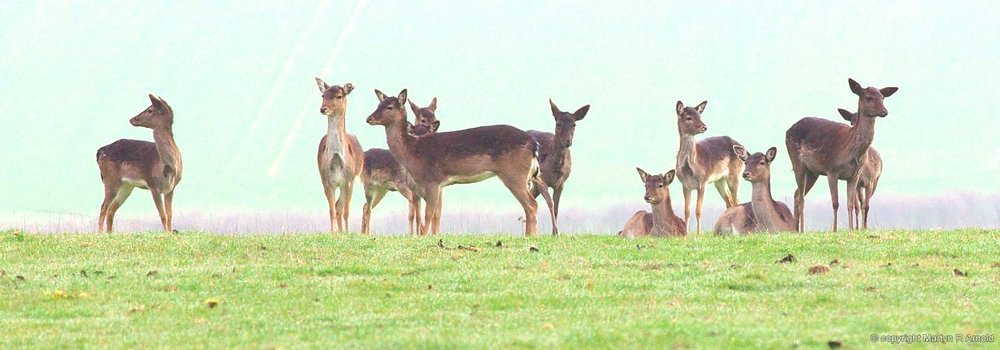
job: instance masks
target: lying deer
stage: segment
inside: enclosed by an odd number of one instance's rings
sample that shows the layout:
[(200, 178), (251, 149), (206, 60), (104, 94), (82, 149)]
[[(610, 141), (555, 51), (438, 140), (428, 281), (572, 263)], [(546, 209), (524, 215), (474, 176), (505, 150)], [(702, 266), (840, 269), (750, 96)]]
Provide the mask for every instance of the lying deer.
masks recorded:
[(672, 209), (669, 189), (669, 185), (674, 179), (675, 171), (671, 170), (661, 175), (651, 175), (640, 168), (636, 168), (642, 181), (645, 185), (645, 201), (651, 205), (651, 213), (641, 210), (635, 213), (626, 223), (623, 229), (617, 233), (621, 237), (634, 237), (650, 235), (655, 236), (686, 236), (686, 225), (680, 218), (675, 215)]
[(576, 123), (584, 118), (589, 110), (590, 106), (586, 105), (571, 113), (561, 111), (550, 98), (549, 104), (556, 123), (555, 133), (532, 130), (526, 132), (539, 143), (539, 158), (541, 173), (540, 177), (544, 181), (544, 186), (535, 186), (533, 192), (534, 198), (550, 187), (553, 189), (552, 198), (553, 202), (551, 215), (552, 219), (552, 235), (559, 234), (556, 222), (560, 200), (564, 185), (570, 174), (571, 168), (570, 146), (572, 146)]
[[(420, 214), (421, 202), (420, 192), (401, 165), (392, 155), (388, 149), (374, 148), (364, 152), (365, 157), (364, 170), (361, 176), (361, 180), (364, 187), (366, 202), (363, 209), (362, 233), (370, 233), (370, 220), (371, 210), (375, 208), (388, 191), (397, 191), (406, 198), (409, 204), (408, 222), (410, 235), (422, 232), (423, 220)], [(436, 132), (440, 124), (435, 115), (437, 101), (435, 97), (427, 108), (420, 108), (410, 100), (410, 106), (416, 117), (416, 124), (410, 126), (410, 134), (417, 137)]]
[(130, 120), (131, 125), (152, 129), (154, 142), (122, 139), (98, 149), (96, 156), (105, 192), (98, 222), (99, 228), (111, 232), (116, 211), (129, 196), (134, 188), (149, 189), (161, 220), (162, 228), (167, 232), (172, 232), (172, 200), (175, 187), (181, 181), (182, 167), (181, 155), (172, 133), (173, 113), (168, 103), (160, 97), (149, 94), (151, 105)]
[(406, 113), (407, 92), (404, 88), (396, 97), (389, 97), (375, 89), (379, 104), (376, 109), (366, 120), (371, 125), (380, 125), (384, 127), (390, 152), (403, 166), (421, 190), (427, 202), (425, 213), (425, 230), (435, 234), (439, 232), (442, 203), (441, 195), (443, 187), (453, 184), (473, 183), (497, 176), (523, 207), (525, 215), (525, 235), (535, 235), (537, 227), (537, 203), (531, 195), (531, 184), (538, 179), (539, 167), (537, 159), (538, 143), (522, 130), (506, 125), (495, 125), (448, 132), (439, 132), (417, 137), (407, 132), (408, 124)]
[[(804, 230), (804, 198), (813, 186), (820, 175), (826, 176), (829, 184), (833, 210), (833, 231), (837, 231), (837, 212), (839, 206), (837, 184), (838, 179), (848, 181), (848, 204), (857, 201), (856, 195), (861, 169), (866, 166), (868, 150), (874, 138), (876, 117), (886, 117), (888, 112), (882, 101), (897, 91), (898, 87), (889, 87), (878, 89), (873, 87), (863, 88), (854, 79), (849, 79), (850, 90), (859, 97), (857, 114), (854, 125), (848, 125), (824, 119), (811, 117), (803, 118), (791, 126), (786, 133), (786, 145), (796, 179), (797, 188), (795, 192), (795, 215), (799, 232)], [(850, 229), (854, 229), (854, 205), (848, 207), (848, 221)]]
[[(319, 112), (327, 117), (328, 125), (327, 134), (321, 138), (318, 151), (317, 162), (320, 176), (328, 203), (331, 224), (330, 231), (342, 232), (348, 229), (348, 221), (350, 205), (354, 182), (361, 173), (364, 167), (364, 159), (363, 150), (358, 140), (354, 135), (346, 133), (345, 126), (345, 117), (347, 105), (347, 97), (354, 89), (353, 85), (348, 83), (341, 86), (337, 85), (331, 86), (317, 76), (316, 81), (318, 87), (322, 94), (322, 104)], [(336, 192), (339, 188), (340, 198), (336, 198)]]
[(744, 179), (751, 183), (752, 189), (751, 201), (728, 209), (721, 215), (716, 224), (714, 230), (716, 234), (725, 234), (729, 233), (738, 234), (758, 232), (775, 232), (796, 231), (796, 225), (793, 215), (785, 204), (773, 200), (770, 182), (770, 166), (776, 155), (777, 150), (774, 146), (765, 153), (757, 153), (750, 155), (742, 146), (734, 145), (733, 151), (745, 164)]
[(701, 117), (707, 105), (707, 100), (694, 107), (685, 107), (682, 101), (677, 101), (676, 106), (678, 132), (680, 136), (680, 146), (676, 159), (676, 174), (682, 185), (685, 203), (684, 208), (684, 219), (686, 224), (690, 223), (690, 209), (691, 192), (697, 189), (696, 220), (696, 232), (701, 233), (701, 218), (705, 189), (708, 183), (713, 183), (725, 202), (728, 209), (739, 204), (738, 197), (739, 175), (742, 170), (742, 163), (732, 152), (733, 146), (741, 144), (727, 136), (713, 137), (696, 142), (695, 136), (708, 130)]
[[(868, 214), (870, 207), (870, 201), (875, 191), (882, 172), (883, 162), (879, 154), (874, 147), (869, 147), (866, 155), (867, 159), (858, 179), (857, 196), (858, 200), (850, 204), (854, 207), (855, 217), (855, 228), (863, 226), (863, 229), (868, 229)], [(838, 112), (853, 125), (855, 118), (855, 114), (843, 109), (838, 109)], [(856, 213), (861, 213), (860, 218)]]

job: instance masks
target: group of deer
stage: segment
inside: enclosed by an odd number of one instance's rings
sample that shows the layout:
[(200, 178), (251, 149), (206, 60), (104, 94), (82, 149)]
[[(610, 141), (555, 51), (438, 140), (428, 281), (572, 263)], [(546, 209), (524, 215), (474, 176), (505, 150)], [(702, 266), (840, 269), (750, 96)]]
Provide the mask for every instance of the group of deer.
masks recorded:
[[(411, 234), (438, 234), (440, 227), (443, 188), (448, 185), (473, 183), (497, 176), (524, 208), (525, 235), (536, 234), (537, 195), (543, 195), (550, 213), (554, 235), (558, 233), (556, 222), (561, 195), (571, 167), (570, 153), (576, 122), (583, 119), (589, 110), (589, 104), (572, 113), (562, 111), (550, 100), (551, 111), (556, 123), (555, 132), (526, 131), (507, 125), (495, 125), (438, 133), (440, 123), (436, 117), (437, 99), (433, 99), (428, 107), (420, 107), (408, 99), (405, 89), (396, 96), (388, 96), (376, 89), (377, 107), (367, 118), (367, 124), (384, 126), (389, 149), (370, 149), (364, 152), (357, 138), (345, 131), (347, 97), (354, 89), (353, 84), (331, 85), (316, 77), (322, 97), (320, 113), (328, 118), (328, 131), (320, 141), (317, 162), (329, 209), (331, 231), (346, 231), (354, 183), (360, 176), (366, 199), (363, 211), (362, 232), (369, 233), (371, 211), (389, 191), (397, 191), (409, 201), (408, 223)], [(173, 190), (181, 178), (181, 157), (172, 133), (173, 111), (163, 98), (149, 95), (152, 105), (131, 120), (133, 125), (152, 128), (155, 142), (120, 140), (98, 149), (97, 158), (105, 190), (99, 221), (99, 230), (111, 231), (115, 213), (135, 187), (151, 190), (164, 230), (171, 232)], [(410, 123), (407, 117), (407, 103), (414, 114), (414, 122)], [(420, 214), (422, 200), (428, 203), (422, 218)]]
[[(851, 91), (859, 97), (857, 113), (841, 109), (837, 110), (850, 125), (813, 117), (802, 118), (787, 130), (785, 141), (797, 185), (794, 197), (794, 215), (785, 204), (774, 200), (771, 193), (770, 166), (777, 155), (777, 147), (772, 147), (765, 152), (751, 154), (740, 144), (728, 136), (714, 137), (696, 141), (695, 136), (707, 131), (707, 125), (701, 120), (708, 101), (689, 108), (679, 100), (676, 105), (677, 123), (680, 140), (675, 169), (661, 175), (651, 175), (637, 167), (640, 178), (645, 185), (645, 199), (652, 207), (652, 212), (639, 211), (628, 220), (619, 235), (629, 237), (648, 235), (659, 236), (686, 236), (690, 215), (691, 191), (698, 190), (695, 217), (697, 233), (701, 232), (702, 205), (706, 186), (713, 182), (726, 204), (727, 209), (719, 218), (714, 227), (715, 234), (737, 234), (757, 232), (804, 232), (804, 198), (821, 174), (829, 180), (833, 211), (833, 231), (837, 231), (838, 193), (838, 180), (847, 180), (848, 222), (850, 229), (867, 228), (870, 203), (882, 171), (882, 160), (871, 144), (874, 138), (876, 118), (887, 116), (888, 112), (882, 100), (898, 91), (897, 87), (865, 88), (852, 79), (848, 79)], [(669, 184), (677, 177), (681, 182), (685, 201), (683, 221), (675, 215), (670, 204)], [(751, 202), (739, 204), (737, 197), (738, 176), (741, 172), (744, 179), (752, 184)]]

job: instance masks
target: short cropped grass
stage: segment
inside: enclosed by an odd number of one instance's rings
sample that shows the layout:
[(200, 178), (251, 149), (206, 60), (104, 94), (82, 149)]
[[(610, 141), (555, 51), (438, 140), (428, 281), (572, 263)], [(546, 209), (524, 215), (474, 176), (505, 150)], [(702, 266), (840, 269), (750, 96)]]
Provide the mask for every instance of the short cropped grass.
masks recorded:
[[(190, 232), (95, 235), (29, 234), (7, 231), (0, 238), (0, 348), (299, 348), (303, 347), (392, 348), (608, 348), (631, 347), (654, 348), (815, 348), (841, 344), (846, 348), (868, 347), (871, 334), (996, 334), (1000, 329), (1000, 230), (961, 230), (953, 231), (882, 231), (763, 235), (722, 238), (705, 235), (680, 239), (624, 239), (600, 234), (529, 238), (507, 235), (451, 235), (413, 238), (332, 234), (233, 236)], [(776, 262), (790, 254), (795, 262)]]

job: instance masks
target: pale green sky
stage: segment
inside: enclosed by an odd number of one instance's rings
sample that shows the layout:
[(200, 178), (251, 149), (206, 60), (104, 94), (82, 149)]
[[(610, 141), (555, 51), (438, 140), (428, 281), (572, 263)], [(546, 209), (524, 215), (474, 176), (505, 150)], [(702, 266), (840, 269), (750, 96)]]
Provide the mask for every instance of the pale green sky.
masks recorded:
[[(855, 109), (857, 98), (847, 89), (848, 76), (867, 86), (899, 86), (901, 91), (885, 101), (890, 115), (878, 121), (875, 144), (886, 162), (880, 193), (934, 196), (954, 192), (998, 193), (1000, 110), (1000, 39), (998, 6), (989, 2), (660, 2), (457, 2), (342, 1), (252, 2), (6, 2), (0, 3), (0, 145), (0, 211), (62, 211), (97, 215), (103, 192), (94, 156), (96, 149), (119, 138), (152, 139), (149, 130), (130, 126), (127, 120), (148, 105), (147, 92), (163, 96), (175, 109), (175, 133), (186, 166), (174, 203), (178, 210), (285, 210), (326, 212), (315, 163), (316, 146), (326, 127), (313, 77), (357, 86), (349, 101), (347, 129), (366, 147), (386, 147), (383, 129), (363, 123), (376, 104), (373, 88), (394, 94), (405, 87), (420, 105), (437, 96), (443, 131), (504, 122), (525, 129), (553, 129), (546, 100), (551, 97), (565, 110), (591, 103), (590, 114), (579, 124), (573, 149), (574, 169), (563, 199), (566, 208), (599, 208), (625, 202), (641, 202), (642, 190), (634, 166), (661, 173), (673, 165), (678, 143), (673, 105), (679, 99), (692, 104), (708, 99), (706, 136), (730, 135), (755, 152), (777, 145), (780, 153), (772, 170), (775, 197), (790, 198), (794, 184), (783, 142), (784, 131), (802, 116), (818, 116), (839, 120), (836, 108)], [(519, 208), (497, 180), (484, 183), (447, 188), (446, 209)], [(135, 192), (122, 212), (153, 215), (148, 193)], [(406, 204), (395, 195), (383, 206), (398, 209)], [(364, 196), (356, 190), (353, 206), (358, 217)], [(721, 206), (718, 194), (708, 193), (707, 205)], [(828, 196), (822, 182), (809, 197)], [(748, 200), (750, 185), (741, 183), (741, 197)], [(672, 185), (676, 208), (681, 187)]]

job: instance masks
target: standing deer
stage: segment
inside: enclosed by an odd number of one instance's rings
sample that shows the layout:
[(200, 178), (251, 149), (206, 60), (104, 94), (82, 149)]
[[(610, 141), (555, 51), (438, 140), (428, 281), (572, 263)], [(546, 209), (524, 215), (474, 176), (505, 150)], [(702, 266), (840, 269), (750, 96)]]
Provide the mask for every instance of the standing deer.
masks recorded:
[(745, 164), (744, 179), (751, 183), (752, 189), (751, 201), (729, 208), (721, 215), (716, 224), (714, 230), (716, 234), (723, 234), (730, 233), (739, 234), (757, 232), (775, 232), (796, 231), (796, 224), (792, 213), (784, 203), (774, 201), (771, 193), (770, 176), (770, 166), (776, 155), (777, 150), (774, 146), (765, 153), (755, 153), (751, 155), (741, 146), (733, 145), (733, 151)]
[[(358, 140), (354, 135), (346, 133), (345, 126), (345, 117), (347, 105), (347, 97), (354, 88), (349, 82), (342, 86), (331, 86), (318, 77), (314, 78), (322, 95), (321, 114), (328, 118), (328, 130), (326, 135), (322, 137), (319, 144), (317, 160), (319, 172), (328, 203), (331, 224), (330, 231), (342, 232), (348, 230), (348, 222), (350, 203), (354, 182), (361, 173), (364, 167), (364, 159), (363, 150)], [(340, 194), (339, 199), (334, 195), (339, 188)]]
[(182, 167), (181, 155), (172, 133), (173, 113), (167, 102), (160, 97), (149, 94), (151, 105), (130, 120), (131, 125), (152, 129), (154, 142), (122, 139), (98, 149), (96, 156), (105, 193), (99, 216), (99, 231), (106, 228), (106, 232), (111, 233), (115, 213), (136, 187), (150, 190), (165, 232), (172, 232), (172, 200), (175, 187), (181, 181)]
[(498, 177), (523, 207), (525, 215), (525, 235), (535, 235), (537, 227), (537, 203), (531, 195), (531, 183), (537, 180), (539, 169), (537, 158), (538, 143), (522, 130), (506, 125), (486, 126), (456, 131), (434, 133), (418, 137), (412, 135), (407, 132), (408, 125), (405, 107), (408, 92), (404, 89), (395, 97), (388, 97), (379, 90), (375, 90), (379, 105), (366, 121), (371, 125), (380, 125), (384, 127), (390, 152), (402, 165), (422, 191), (427, 203), (425, 214), (425, 229), (434, 234), (439, 232), (442, 203), (442, 190), (444, 186), (478, 182), (494, 176)]
[[(858, 179), (857, 196), (858, 200), (850, 204), (854, 206), (855, 218), (855, 228), (863, 226), (863, 229), (868, 229), (868, 214), (870, 207), (870, 201), (875, 191), (882, 172), (883, 162), (879, 154), (874, 147), (869, 147), (866, 155), (867, 159)], [(855, 114), (843, 109), (838, 109), (838, 111), (843, 117), (853, 125), (855, 118)], [(860, 218), (858, 213), (861, 213)]]
[(728, 209), (739, 204), (738, 197), (739, 175), (742, 170), (742, 162), (732, 152), (733, 146), (741, 144), (727, 136), (711, 137), (697, 142), (695, 136), (708, 130), (701, 117), (707, 105), (707, 100), (694, 107), (685, 107), (682, 101), (677, 101), (676, 106), (678, 132), (680, 136), (680, 146), (676, 159), (676, 174), (682, 185), (685, 203), (684, 208), (684, 223), (689, 225), (691, 192), (697, 189), (696, 220), (697, 233), (701, 233), (701, 218), (705, 189), (708, 183), (713, 183), (725, 202)]
[(617, 233), (621, 237), (633, 237), (650, 235), (655, 236), (678, 236), (682, 237), (686, 235), (686, 224), (678, 217), (674, 213), (672, 209), (669, 188), (669, 184), (674, 180), (675, 170), (671, 170), (661, 175), (651, 175), (637, 167), (640, 178), (645, 185), (645, 201), (651, 205), (651, 213), (641, 210), (635, 213), (626, 223), (623, 229)]
[[(863, 88), (854, 79), (849, 79), (850, 90), (859, 97), (857, 114), (854, 124), (850, 126), (829, 120), (811, 117), (803, 118), (791, 126), (786, 133), (786, 145), (796, 179), (797, 188), (795, 192), (795, 214), (798, 231), (804, 231), (804, 198), (821, 174), (827, 177), (830, 189), (833, 211), (833, 231), (837, 231), (837, 212), (839, 206), (837, 188), (837, 179), (848, 180), (848, 203), (855, 203), (859, 176), (867, 160), (866, 154), (874, 138), (876, 117), (884, 117), (889, 113), (883, 103), (883, 99), (897, 92), (898, 87), (889, 87), (878, 89), (873, 87)], [(848, 221), (850, 230), (854, 228), (854, 205), (849, 205), (848, 210)]]
[[(388, 149), (375, 148), (365, 151), (364, 171), (361, 176), (366, 198), (363, 214), (362, 225), (362, 233), (370, 233), (370, 219), (371, 211), (381, 200), (388, 191), (397, 191), (406, 198), (409, 204), (408, 222), (410, 234), (417, 234), (423, 231), (423, 220), (420, 214), (421, 200), (420, 191), (402, 166), (392, 155)], [(410, 100), (410, 106), (414, 113), (416, 124), (411, 126), (409, 133), (416, 137), (436, 132), (440, 124), (435, 115), (437, 99), (433, 98), (429, 106), (425, 108), (420, 108)]]
[(559, 234), (556, 223), (561, 195), (566, 181), (570, 175), (571, 165), (570, 147), (572, 144), (575, 131), (576, 123), (584, 118), (589, 111), (590, 105), (586, 105), (571, 113), (561, 111), (550, 98), (549, 102), (552, 114), (556, 123), (555, 133), (530, 130), (526, 132), (539, 143), (539, 157), (541, 176), (544, 185), (534, 187), (533, 194), (534, 199), (542, 192), (547, 192), (549, 187), (553, 188), (551, 214), (553, 235)]

